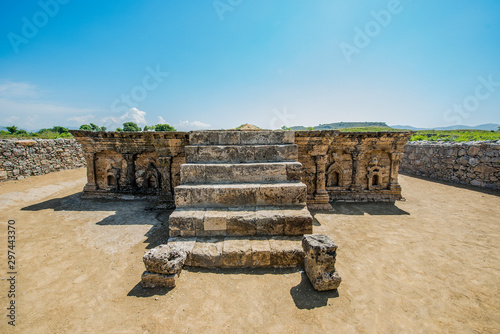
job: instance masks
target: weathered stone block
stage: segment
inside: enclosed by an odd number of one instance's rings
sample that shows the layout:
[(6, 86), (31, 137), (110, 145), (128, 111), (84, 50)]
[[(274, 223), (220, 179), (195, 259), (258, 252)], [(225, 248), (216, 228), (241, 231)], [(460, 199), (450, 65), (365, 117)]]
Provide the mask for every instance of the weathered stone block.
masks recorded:
[(247, 239), (242, 239), (232, 238), (226, 237), (223, 244), (222, 263), (222, 267), (235, 268), (244, 268), (252, 266), (252, 249), (251, 242)]
[(196, 243), (192, 251), (191, 256), (191, 266), (200, 267), (204, 267), (213, 268), (221, 266), (221, 262), (223, 247), (223, 238), (198, 238)]
[(305, 253), (304, 265), (306, 273), (313, 286), (316, 290), (321, 291), (337, 289), (341, 281), (341, 279), (335, 268), (337, 246), (328, 236), (322, 235), (305, 235), (302, 240), (302, 246)]
[(306, 200), (307, 188), (305, 184), (301, 183), (276, 183), (272, 184), (262, 184), (259, 189), (257, 196), (257, 205), (271, 205), (275, 206), (284, 205), (290, 205), (305, 204)]
[(178, 274), (167, 274), (153, 273), (146, 271), (142, 275), (141, 280), (141, 284), (143, 288), (174, 288), (176, 285), (176, 281), (179, 276)]
[(243, 208), (240, 210), (231, 210), (228, 212), (227, 229), (227, 235), (238, 236), (250, 236), (255, 235), (256, 231), (255, 221), (256, 217), (255, 208), (250, 207), (247, 209), (243, 210)]
[(252, 267), (269, 267), (271, 264), (271, 250), (269, 240), (266, 238), (254, 238), (251, 243), (252, 247)]
[(304, 259), (304, 252), (300, 243), (301, 237), (281, 237), (277, 236), (269, 239), (270, 247), (270, 263), (272, 267), (291, 267), (302, 266)]
[(161, 245), (146, 252), (143, 257), (143, 261), (145, 265), (147, 271), (156, 273), (167, 274), (173, 274), (180, 273), (184, 264), (186, 260), (187, 255), (184, 250), (173, 247), (169, 245)]
[(313, 218), (307, 208), (306, 206), (301, 209), (290, 209), (283, 211), (285, 212), (284, 235), (301, 235), (308, 234), (312, 233), (313, 225)]
[(207, 210), (205, 215), (204, 222), (204, 230), (207, 231), (225, 231), (226, 229), (226, 222), (228, 214), (226, 210)]

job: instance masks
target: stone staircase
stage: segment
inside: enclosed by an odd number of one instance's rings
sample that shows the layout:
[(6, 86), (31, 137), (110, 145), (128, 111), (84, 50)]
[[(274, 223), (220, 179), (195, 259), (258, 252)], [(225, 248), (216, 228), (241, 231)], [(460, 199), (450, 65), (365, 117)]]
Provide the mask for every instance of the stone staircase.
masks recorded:
[[(298, 149), (294, 142), (294, 131), (265, 131), (196, 131), (190, 133), (190, 145), (185, 147), (186, 157), (186, 164), (181, 165), (181, 184), (175, 188), (175, 197), (176, 209), (171, 215), (169, 221), (170, 236), (172, 242), (184, 239), (189, 242), (188, 257), (194, 266), (222, 267), (271, 266), (294, 266), (303, 259), (303, 252), (294, 258), (293, 254), (301, 253), (300, 236), (312, 233), (312, 225), (313, 219), (306, 206), (306, 185), (300, 181), (301, 164), (297, 161)], [(270, 256), (269, 260), (259, 262), (259, 251), (263, 244)], [(204, 262), (195, 259), (206, 258)], [(273, 247), (278, 244), (287, 246)], [(197, 249), (202, 255), (197, 254)]]

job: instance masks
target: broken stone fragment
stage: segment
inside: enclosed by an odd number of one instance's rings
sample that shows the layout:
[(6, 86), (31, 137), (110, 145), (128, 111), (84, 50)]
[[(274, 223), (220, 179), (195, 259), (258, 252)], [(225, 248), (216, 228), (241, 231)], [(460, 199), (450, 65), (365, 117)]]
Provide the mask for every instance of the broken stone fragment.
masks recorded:
[(305, 235), (302, 240), (302, 246), (305, 252), (304, 265), (306, 273), (314, 288), (319, 291), (332, 290), (337, 289), (341, 282), (341, 278), (335, 268), (336, 256), (336, 251), (338, 247), (328, 236), (322, 235)]
[(179, 274), (166, 274), (154, 273), (146, 271), (142, 274), (141, 280), (141, 284), (143, 288), (155, 288), (159, 287), (168, 288), (174, 288), (176, 285), (176, 280), (179, 276)]
[(147, 271), (149, 272), (161, 274), (177, 274), (181, 271), (185, 261), (186, 261), (187, 255), (185, 251), (179, 248), (168, 245), (161, 245), (154, 248), (145, 253), (143, 260)]

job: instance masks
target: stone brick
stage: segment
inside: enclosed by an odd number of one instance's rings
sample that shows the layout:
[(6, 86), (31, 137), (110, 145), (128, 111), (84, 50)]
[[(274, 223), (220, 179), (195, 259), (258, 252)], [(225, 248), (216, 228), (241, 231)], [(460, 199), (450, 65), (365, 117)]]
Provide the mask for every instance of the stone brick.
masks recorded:
[(142, 275), (141, 280), (141, 284), (143, 288), (174, 288), (176, 285), (176, 281), (180, 275), (176, 274), (165, 274), (153, 273), (146, 271)]
[(291, 238), (293, 237), (281, 237), (277, 236), (269, 239), (270, 247), (270, 262), (272, 267), (294, 267), (303, 265), (304, 256), (304, 252), (301, 245), (301, 237)]
[(247, 239), (241, 239), (225, 237), (223, 245), (222, 262), (222, 267), (235, 268), (244, 268), (252, 266), (252, 247), (251, 242)]

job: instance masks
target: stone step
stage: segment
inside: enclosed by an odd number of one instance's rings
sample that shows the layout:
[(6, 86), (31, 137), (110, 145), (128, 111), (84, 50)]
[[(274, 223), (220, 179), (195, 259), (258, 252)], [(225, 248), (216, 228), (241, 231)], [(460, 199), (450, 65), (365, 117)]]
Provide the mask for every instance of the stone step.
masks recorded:
[(186, 163), (234, 163), (257, 162), (274, 162), (289, 161), (293, 162), (298, 160), (298, 146), (294, 144), (276, 145), (216, 145), (212, 146), (196, 145), (190, 145), (185, 147)]
[(180, 185), (175, 188), (175, 201), (176, 207), (233, 207), (242, 206), (291, 205), (306, 204), (306, 185), (300, 182), (289, 182), (287, 183), (278, 183), (266, 184), (262, 183), (236, 184), (212, 184), (190, 185)]
[(203, 184), (226, 183), (262, 183), (277, 182), (300, 181), (301, 175), (300, 176), (302, 165), (298, 162), (275, 162), (271, 163), (249, 163), (227, 164), (184, 164), (180, 166), (181, 180), (181, 184)]
[(259, 145), (282, 144), (294, 144), (295, 139), (295, 135), (294, 131), (282, 131), (264, 130), (260, 131), (218, 130), (210, 130), (208, 131), (191, 131), (189, 137), (189, 141), (191, 145)]
[(260, 207), (228, 208), (224, 209), (218, 208), (190, 208), (188, 209), (178, 208), (170, 215), (169, 222), (170, 237), (219, 236), (243, 236), (300, 235), (312, 233), (313, 219), (305, 204), (297, 206), (292, 206), (276, 207), (272, 206)]
[(188, 255), (185, 264), (186, 266), (210, 268), (247, 268), (270, 267), (279, 268), (302, 267), (304, 259), (304, 253), (301, 242), (303, 236), (293, 237), (278, 237), (265, 238), (263, 237), (245, 238), (230, 237), (192, 238), (169, 238), (168, 245), (184, 249)]

